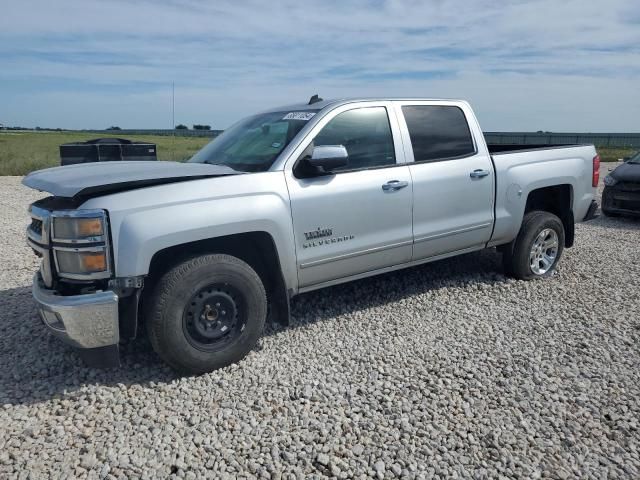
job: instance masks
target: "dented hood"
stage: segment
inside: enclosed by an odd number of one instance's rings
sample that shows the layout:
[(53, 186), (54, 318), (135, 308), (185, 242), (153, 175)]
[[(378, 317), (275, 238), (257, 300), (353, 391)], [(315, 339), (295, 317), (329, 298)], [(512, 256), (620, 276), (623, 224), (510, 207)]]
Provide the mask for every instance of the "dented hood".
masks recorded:
[(609, 175), (619, 181), (629, 182), (636, 183), (640, 183), (640, 164), (628, 162), (620, 165)]
[(34, 189), (47, 192), (60, 197), (74, 197), (79, 196), (86, 197), (102, 195), (115, 192), (169, 183), (227, 175), (233, 175), (242, 173), (225, 166), (197, 163), (186, 163), (159, 161), (115, 161), (79, 164), (52, 168), (32, 172), (23, 179), (23, 184)]

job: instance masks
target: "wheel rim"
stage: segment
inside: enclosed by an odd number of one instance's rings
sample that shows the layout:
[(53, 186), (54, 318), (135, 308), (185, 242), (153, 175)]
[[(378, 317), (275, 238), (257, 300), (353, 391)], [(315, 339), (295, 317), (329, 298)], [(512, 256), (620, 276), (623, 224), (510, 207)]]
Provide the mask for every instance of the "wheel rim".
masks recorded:
[(558, 249), (559, 243), (557, 233), (552, 229), (548, 228), (541, 231), (535, 239), (532, 246), (530, 254), (530, 264), (532, 272), (537, 275), (543, 275), (549, 271), (554, 264), (558, 254)]
[(223, 348), (238, 338), (244, 329), (245, 323), (242, 305), (242, 296), (238, 290), (229, 284), (212, 284), (200, 289), (192, 296), (184, 310), (183, 319), (183, 329), (185, 336), (191, 345), (200, 350), (207, 351), (216, 351)]

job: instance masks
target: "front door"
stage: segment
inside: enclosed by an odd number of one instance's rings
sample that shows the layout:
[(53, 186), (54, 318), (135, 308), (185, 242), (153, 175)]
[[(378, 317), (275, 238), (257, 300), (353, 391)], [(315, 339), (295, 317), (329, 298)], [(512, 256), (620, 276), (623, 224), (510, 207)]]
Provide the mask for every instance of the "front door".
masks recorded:
[(290, 197), (296, 246), (299, 283), (301, 289), (408, 262), (412, 251), (412, 219), (411, 215), (412, 189), (409, 167), (400, 164), (404, 159), (398, 136), (398, 126), (389, 103), (382, 102), (343, 106), (328, 114), (316, 127), (305, 147), (324, 145), (344, 145), (349, 155), (348, 165), (339, 169), (332, 174), (313, 178), (298, 178), (292, 169), (285, 170)]

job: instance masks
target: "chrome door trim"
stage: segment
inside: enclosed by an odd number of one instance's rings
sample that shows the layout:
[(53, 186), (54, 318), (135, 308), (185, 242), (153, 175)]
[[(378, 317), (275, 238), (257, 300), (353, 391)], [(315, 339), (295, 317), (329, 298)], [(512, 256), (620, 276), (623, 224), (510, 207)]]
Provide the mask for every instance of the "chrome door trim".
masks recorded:
[(464, 228), (445, 232), (423, 237), (417, 238), (414, 241), (414, 243), (418, 243), (431, 240), (458, 234), (473, 231), (492, 226), (491, 222), (485, 223)]
[(329, 263), (336, 261), (352, 258), (364, 255), (409, 245), (413, 243), (412, 239), (403, 242), (375, 247), (346, 254), (331, 257), (301, 264), (300, 265), (300, 269), (312, 267)]
[(357, 274), (330, 280), (314, 284), (307, 285), (299, 289), (297, 293), (304, 293), (344, 283), (377, 275), (391, 272), (432, 262), (447, 258), (481, 250), (485, 248), (484, 244), (480, 245), (453, 251), (433, 256), (410, 261), (410, 262), (398, 264)]

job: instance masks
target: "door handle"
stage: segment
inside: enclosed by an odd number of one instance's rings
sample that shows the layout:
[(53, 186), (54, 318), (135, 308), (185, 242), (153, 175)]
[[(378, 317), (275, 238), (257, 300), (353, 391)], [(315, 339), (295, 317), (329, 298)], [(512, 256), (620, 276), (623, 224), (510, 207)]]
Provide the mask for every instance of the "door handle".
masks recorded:
[(408, 186), (408, 182), (406, 181), (392, 180), (382, 185), (382, 190), (385, 191), (395, 191), (399, 190)]
[(487, 176), (491, 173), (490, 172), (489, 170), (477, 169), (471, 172), (470, 173), (470, 178), (482, 178)]

